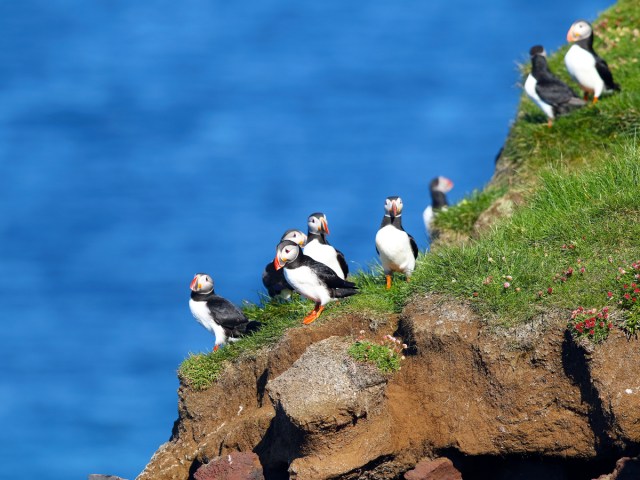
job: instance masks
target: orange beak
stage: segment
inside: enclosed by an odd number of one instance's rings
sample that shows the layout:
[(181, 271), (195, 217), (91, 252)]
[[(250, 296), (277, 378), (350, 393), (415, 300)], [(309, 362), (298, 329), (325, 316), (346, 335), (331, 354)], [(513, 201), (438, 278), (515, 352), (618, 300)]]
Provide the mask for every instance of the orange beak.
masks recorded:
[(447, 191), (449, 191), (454, 187), (454, 183), (451, 180), (447, 179)]
[(193, 291), (197, 290), (196, 289), (198, 277), (196, 274), (190, 284), (190, 289)]
[(570, 28), (567, 34), (567, 40), (568, 42), (572, 42), (575, 40), (575, 36), (573, 33), (573, 28)]
[(321, 219), (321, 223), (322, 231), (323, 231), (328, 235), (329, 235), (329, 231), (327, 222), (325, 218), (323, 218)]
[(392, 208), (393, 216), (396, 217), (397, 215), (397, 205), (395, 201), (392, 201)]
[(276, 270), (276, 271), (282, 268), (283, 268), (283, 264), (281, 264), (279, 258), (277, 254), (276, 256), (273, 263), (274, 267)]

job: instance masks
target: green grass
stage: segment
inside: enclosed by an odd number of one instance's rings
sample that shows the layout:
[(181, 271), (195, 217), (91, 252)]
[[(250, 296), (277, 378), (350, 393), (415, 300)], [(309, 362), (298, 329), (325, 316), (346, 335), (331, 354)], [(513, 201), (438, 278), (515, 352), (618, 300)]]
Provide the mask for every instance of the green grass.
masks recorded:
[[(607, 302), (606, 292), (613, 288), (618, 267), (637, 260), (640, 235), (640, 196), (637, 191), (640, 180), (640, 158), (635, 147), (611, 155), (607, 162), (593, 169), (575, 174), (568, 174), (562, 170), (548, 171), (542, 174), (539, 187), (529, 200), (528, 206), (519, 210), (498, 229), (465, 246), (444, 248), (422, 258), (410, 285), (408, 294), (437, 291), (472, 300), (483, 315), (502, 325), (513, 325), (527, 320), (537, 313), (552, 308), (573, 309), (581, 305), (591, 307), (603, 305)], [(561, 280), (570, 267), (573, 274)], [(503, 286), (509, 281), (509, 289)], [(584, 266), (585, 274), (579, 273)]]
[[(419, 258), (410, 284), (397, 275), (391, 290), (387, 291), (379, 265), (370, 267), (370, 272), (358, 272), (353, 278), (360, 290), (359, 294), (329, 306), (317, 322), (330, 321), (332, 317), (356, 313), (374, 321), (387, 319), (400, 311), (416, 295), (437, 291), (453, 298), (468, 300), (491, 326), (514, 326), (550, 310), (565, 310), (568, 314), (577, 307), (600, 308), (606, 305), (617, 306), (607, 296), (607, 291), (618, 291), (618, 268), (639, 260), (640, 222), (640, 157), (636, 141), (640, 124), (640, 5), (630, 0), (622, 0), (593, 23), (596, 29), (595, 50), (607, 60), (623, 92), (601, 98), (596, 106), (589, 106), (557, 119), (549, 130), (544, 115), (528, 98), (524, 97), (497, 166), (510, 172), (482, 192), (478, 192), (436, 217), (437, 227), (469, 235), (477, 218), (495, 199), (514, 186), (525, 193), (525, 205), (518, 208), (512, 217), (501, 221), (500, 226), (460, 246), (443, 246)], [(300, 325), (301, 319), (313, 308), (311, 303), (297, 297), (291, 302), (264, 301), (259, 305), (245, 305), (247, 317), (264, 323), (258, 332), (216, 352), (190, 355), (179, 368), (180, 381), (197, 389), (207, 388), (218, 378), (226, 362), (252, 355), (259, 349), (277, 342), (288, 328)], [(550, 66), (555, 73), (575, 88), (563, 65), (565, 47), (550, 58)], [(523, 68), (523, 82), (528, 69), (528, 65)]]
[(365, 340), (357, 340), (348, 348), (347, 353), (357, 361), (374, 364), (382, 373), (392, 373), (401, 369), (401, 361), (405, 358), (402, 354), (403, 348), (398, 344), (399, 340), (387, 337), (380, 343), (375, 343)]
[(474, 225), (480, 216), (495, 200), (503, 195), (508, 190), (504, 187), (498, 187), (496, 188), (488, 188), (481, 191), (477, 190), (473, 192), (460, 202), (438, 213), (434, 220), (434, 229), (449, 230), (468, 235), (472, 234)]

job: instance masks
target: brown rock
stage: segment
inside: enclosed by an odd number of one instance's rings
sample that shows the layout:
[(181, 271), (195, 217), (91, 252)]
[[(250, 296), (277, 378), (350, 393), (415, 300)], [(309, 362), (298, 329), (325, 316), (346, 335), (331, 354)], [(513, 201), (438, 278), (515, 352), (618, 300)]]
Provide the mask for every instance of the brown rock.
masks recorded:
[(387, 437), (389, 429), (388, 418), (377, 418), (383, 410), (384, 394), (387, 379), (375, 366), (354, 361), (346, 352), (352, 340), (336, 337), (332, 337), (311, 346), (291, 368), (267, 384), (267, 390), (276, 408), (276, 417), (273, 423), (273, 433), (269, 456), (284, 455), (280, 460), (291, 464), (290, 472), (298, 478), (320, 480), (342, 474), (369, 462), (386, 452), (389, 443)]
[(614, 470), (611, 474), (602, 475), (595, 480), (636, 480), (640, 478), (640, 457), (636, 457), (632, 458), (628, 457), (623, 457), (616, 462), (616, 466)]
[(419, 462), (414, 469), (407, 472), (404, 475), (405, 480), (462, 480), (461, 473), (454, 467), (452, 461), (445, 457), (432, 460), (426, 459)]
[(263, 470), (258, 457), (255, 453), (249, 452), (234, 452), (224, 456), (218, 457), (207, 464), (203, 465), (195, 472), (194, 476), (195, 480), (264, 480)]

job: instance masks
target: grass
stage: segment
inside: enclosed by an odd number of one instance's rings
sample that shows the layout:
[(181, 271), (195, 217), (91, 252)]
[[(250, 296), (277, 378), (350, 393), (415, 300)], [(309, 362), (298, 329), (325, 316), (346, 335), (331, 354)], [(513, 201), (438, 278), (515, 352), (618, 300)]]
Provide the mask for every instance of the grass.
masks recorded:
[(506, 193), (507, 189), (504, 187), (491, 187), (481, 191), (477, 189), (460, 202), (438, 213), (434, 220), (434, 228), (441, 230), (450, 230), (470, 236), (473, 232), (474, 226), (480, 215), (497, 199)]
[[(525, 205), (518, 208), (512, 217), (501, 220), (499, 226), (462, 245), (441, 247), (426, 255), (420, 255), (411, 283), (396, 280), (387, 292), (380, 267), (374, 265), (369, 272), (360, 272), (352, 277), (360, 289), (359, 294), (329, 306), (319, 321), (330, 321), (331, 317), (357, 312), (375, 320), (401, 311), (414, 295), (437, 292), (469, 301), (491, 326), (514, 326), (548, 310), (565, 310), (569, 319), (572, 311), (581, 306), (588, 308), (617, 307), (606, 292), (619, 290), (618, 269), (637, 261), (640, 232), (640, 156), (636, 140), (640, 123), (640, 67), (637, 53), (640, 49), (640, 6), (632, 0), (622, 0), (594, 22), (596, 33), (595, 50), (607, 60), (622, 91), (555, 121), (551, 129), (547, 128), (545, 117), (531, 101), (524, 96), (498, 165), (511, 173), (442, 213), (436, 219), (437, 227), (469, 235), (478, 216), (497, 198), (513, 187), (525, 193)], [(248, 355), (277, 341), (289, 327), (300, 325), (301, 318), (313, 308), (310, 302), (295, 297), (292, 302), (263, 301), (258, 305), (248, 305), (243, 308), (248, 317), (263, 323), (263, 327), (254, 334), (215, 352), (190, 355), (179, 368), (180, 380), (196, 389), (205, 389), (215, 381), (227, 362)], [(554, 72), (575, 88), (564, 69), (563, 58), (568, 46), (550, 58), (550, 66)], [(638, 309), (632, 320), (640, 324)]]
[(348, 348), (347, 353), (358, 362), (370, 363), (374, 365), (383, 373), (389, 374), (397, 371), (401, 369), (401, 361), (404, 360), (403, 351), (407, 347), (399, 340), (387, 334), (380, 343), (376, 343), (360, 338), (357, 340)]

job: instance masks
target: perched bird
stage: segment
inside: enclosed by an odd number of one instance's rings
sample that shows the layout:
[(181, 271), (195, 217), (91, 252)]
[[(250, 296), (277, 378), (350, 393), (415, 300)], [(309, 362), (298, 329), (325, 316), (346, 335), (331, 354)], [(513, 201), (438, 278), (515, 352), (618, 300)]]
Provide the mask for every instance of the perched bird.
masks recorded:
[(593, 49), (593, 30), (591, 24), (584, 20), (578, 20), (572, 24), (567, 34), (567, 42), (575, 42), (565, 55), (565, 65), (570, 75), (580, 86), (584, 92), (584, 100), (588, 100), (588, 94), (593, 93), (593, 103), (596, 103), (603, 92), (620, 91), (620, 86), (614, 82), (612, 74), (605, 60), (598, 56)]
[(542, 110), (548, 118), (548, 126), (551, 127), (554, 118), (558, 115), (565, 114), (576, 108), (586, 105), (586, 101), (578, 97), (571, 88), (554, 75), (549, 69), (547, 63), (545, 50), (541, 45), (535, 45), (530, 50), (532, 69), (525, 82), (524, 89), (527, 94)]
[(229, 341), (236, 341), (242, 336), (258, 329), (261, 323), (248, 320), (238, 308), (228, 300), (215, 294), (213, 278), (204, 273), (197, 273), (191, 282), (190, 287), (192, 291), (189, 306), (192, 314), (198, 322), (215, 336), (215, 342), (214, 351)]
[(299, 294), (315, 302), (314, 308), (303, 320), (303, 324), (309, 324), (318, 318), (327, 303), (334, 300), (352, 295), (358, 292), (356, 285), (339, 277), (333, 270), (324, 264), (315, 260), (303, 253), (299, 245), (289, 240), (285, 240), (276, 246), (276, 255), (273, 262), (276, 270), (283, 269), (286, 280)]
[(431, 237), (431, 225), (436, 213), (440, 210), (446, 209), (448, 203), (446, 195), (454, 186), (453, 182), (444, 176), (439, 176), (432, 179), (429, 186), (432, 202), (432, 204), (426, 207), (423, 213), (423, 220), (428, 238)]
[(304, 254), (323, 264), (329, 266), (340, 278), (345, 279), (348, 274), (348, 267), (343, 253), (331, 246), (326, 239), (326, 235), (329, 235), (329, 231), (326, 216), (322, 213), (318, 212), (309, 216), (308, 221), (308, 227), (307, 242), (303, 250)]
[(391, 276), (392, 272), (403, 272), (408, 282), (415, 267), (416, 259), (418, 255), (418, 247), (413, 237), (403, 230), (401, 219), (403, 204), (401, 198), (397, 196), (392, 196), (386, 198), (385, 209), (385, 214), (375, 239), (376, 249), (378, 251), (386, 279), (386, 287), (388, 290), (391, 286)]
[[(262, 280), (263, 284), (267, 290), (270, 297), (275, 297), (279, 295), (287, 301), (291, 296), (293, 289), (285, 279), (283, 270), (276, 270), (272, 261), (266, 265), (262, 275)], [(306, 244), (307, 236), (300, 230), (291, 229), (286, 231), (279, 241), (290, 240), (302, 247)]]

